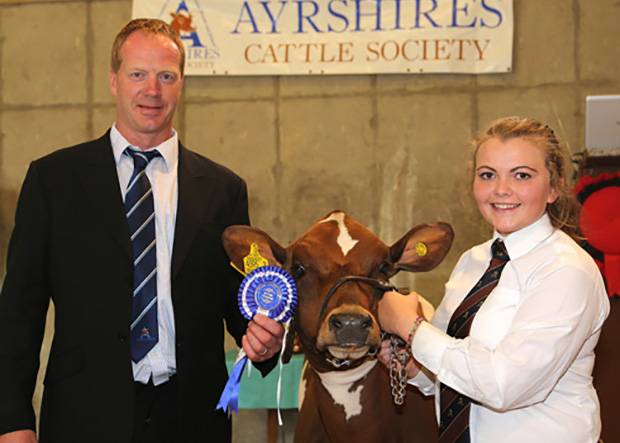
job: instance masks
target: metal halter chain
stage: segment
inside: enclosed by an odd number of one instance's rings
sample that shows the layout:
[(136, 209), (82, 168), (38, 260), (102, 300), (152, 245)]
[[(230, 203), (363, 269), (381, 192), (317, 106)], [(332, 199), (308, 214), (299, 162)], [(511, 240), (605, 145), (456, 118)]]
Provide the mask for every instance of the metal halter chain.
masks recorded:
[[(409, 346), (400, 337), (390, 334), (390, 355), (389, 374), (391, 391), (394, 403), (399, 406), (403, 404), (406, 393), (406, 388), (408, 379), (406, 365), (408, 361), (412, 356)], [(400, 364), (400, 369), (398, 369), (398, 364)]]

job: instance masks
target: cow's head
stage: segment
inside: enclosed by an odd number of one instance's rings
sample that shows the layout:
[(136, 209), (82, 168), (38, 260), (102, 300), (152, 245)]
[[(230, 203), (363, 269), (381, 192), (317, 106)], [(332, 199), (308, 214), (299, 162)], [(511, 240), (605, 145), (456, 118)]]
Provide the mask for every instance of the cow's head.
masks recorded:
[(282, 247), (266, 233), (258, 229), (246, 226), (232, 226), (226, 229), (223, 235), (224, 246), (229, 256), (238, 268), (243, 269), (243, 258), (249, 254), (251, 244), (256, 244), (261, 255), (269, 260), (269, 264), (284, 268), (294, 277), (298, 288), (298, 309), (293, 323), (310, 364), (318, 371), (336, 370), (346, 361), (343, 370), (355, 366), (374, 354), (380, 345), (381, 337), (377, 319), (378, 290), (370, 284), (355, 280), (342, 282), (342, 278), (348, 276), (360, 276), (385, 281), (401, 270), (413, 272), (429, 271), (441, 262), (451, 246), (453, 235), (451, 226), (444, 223), (416, 225), (390, 248), (368, 229), (341, 211), (334, 211), (314, 224), (298, 239), (286, 248)]

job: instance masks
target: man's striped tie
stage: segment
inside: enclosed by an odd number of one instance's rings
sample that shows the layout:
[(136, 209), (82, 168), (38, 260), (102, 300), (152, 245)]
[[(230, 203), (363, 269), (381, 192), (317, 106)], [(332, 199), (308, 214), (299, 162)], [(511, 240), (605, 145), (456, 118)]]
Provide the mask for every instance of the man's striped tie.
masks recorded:
[[(504, 244), (499, 238), (492, 243), (492, 260), (483, 275), (457, 308), (453, 314), (448, 325), (447, 333), (451, 336), (457, 338), (464, 338), (468, 336), (475, 315), (490, 293), (496, 287), (506, 263), (510, 260)], [(439, 443), (470, 443), (469, 424), (469, 418), (471, 399), (461, 394), (442, 383), (440, 387), (440, 406), (441, 410), (439, 432), (440, 436)]]
[(125, 198), (125, 206), (133, 252), (133, 287), (132, 310), (130, 333), (130, 350), (132, 360), (137, 363), (153, 348), (158, 341), (157, 294), (157, 280), (156, 275), (157, 265), (154, 202), (151, 185), (145, 171), (147, 164), (154, 158), (161, 155), (157, 150), (145, 152), (132, 150), (129, 147), (124, 151), (134, 159), (134, 170), (128, 185)]

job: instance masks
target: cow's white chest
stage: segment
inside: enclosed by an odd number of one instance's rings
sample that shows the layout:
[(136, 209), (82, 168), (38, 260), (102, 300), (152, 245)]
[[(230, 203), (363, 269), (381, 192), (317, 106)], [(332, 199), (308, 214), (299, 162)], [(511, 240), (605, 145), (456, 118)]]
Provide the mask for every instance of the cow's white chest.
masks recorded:
[(333, 399), (335, 404), (343, 406), (345, 413), (345, 417), (347, 421), (351, 418), (358, 415), (362, 412), (361, 395), (364, 386), (360, 384), (355, 390), (351, 390), (352, 385), (367, 375), (374, 367), (378, 362), (375, 360), (366, 362), (357, 368), (345, 371), (334, 371), (323, 373), (317, 373), (322, 383)]
[(344, 221), (345, 213), (341, 212), (337, 212), (330, 214), (330, 216), (322, 220), (321, 219), (321, 223), (329, 221), (337, 221), (339, 229), (339, 234), (337, 238), (337, 242), (344, 256), (358, 243), (358, 240), (353, 239), (350, 234), (348, 229)]

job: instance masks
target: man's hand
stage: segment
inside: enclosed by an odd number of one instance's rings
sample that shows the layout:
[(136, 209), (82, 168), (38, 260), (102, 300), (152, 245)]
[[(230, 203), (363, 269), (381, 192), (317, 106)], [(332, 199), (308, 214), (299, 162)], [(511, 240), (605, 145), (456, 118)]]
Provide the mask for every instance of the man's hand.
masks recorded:
[(274, 320), (257, 313), (249, 323), (245, 334), (242, 338), (242, 346), (249, 359), (254, 362), (261, 362), (271, 358), (280, 351), (284, 333), (284, 329), (282, 325)]
[(20, 430), (0, 435), (0, 443), (37, 443), (37, 439), (34, 431), (30, 430)]

